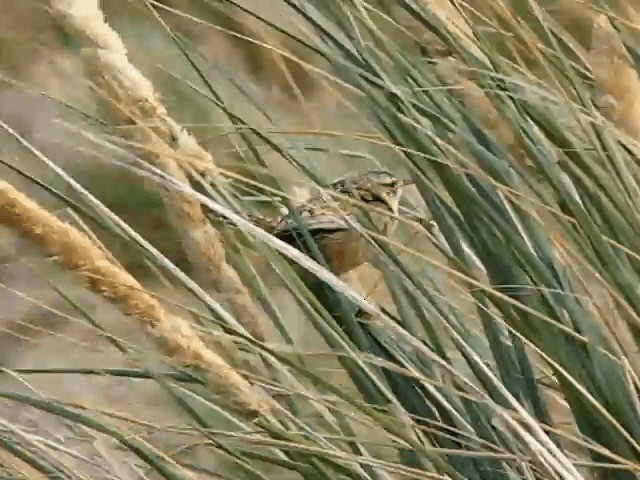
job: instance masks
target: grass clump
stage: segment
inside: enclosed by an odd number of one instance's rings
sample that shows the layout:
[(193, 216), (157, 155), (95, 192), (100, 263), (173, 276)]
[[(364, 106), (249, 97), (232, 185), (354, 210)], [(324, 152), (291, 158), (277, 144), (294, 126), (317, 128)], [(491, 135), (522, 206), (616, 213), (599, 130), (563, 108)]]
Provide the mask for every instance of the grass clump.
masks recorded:
[[(178, 306), (182, 314), (168, 313), (149, 292), (88, 239), (39, 208), (5, 182), (0, 189), (0, 219), (70, 269), (82, 273), (94, 289), (149, 326), (165, 356), (182, 360), (170, 372), (158, 368), (101, 369), (116, 382), (124, 375), (160, 385), (186, 420), (157, 426), (165, 433), (188, 435), (181, 449), (122, 435), (125, 428), (141, 427), (130, 417), (125, 422), (51, 398), (0, 390), (0, 396), (104, 434), (126, 449), (130, 459), (166, 479), (196, 475), (264, 479), (277, 475), (308, 479), (450, 478), (455, 479), (634, 479), (640, 470), (640, 428), (637, 349), (640, 313), (638, 245), (638, 54), (636, 9), (631, 3), (498, 1), (481, 4), (457, 1), (344, 2), (340, 1), (276, 2), (298, 27), (289, 32), (261, 9), (224, 1), (225, 15), (252, 20), (247, 37), (260, 25), (309, 54), (298, 60), (257, 34), (253, 54), (284, 78), (304, 114), (317, 96), (320, 108), (294, 129), (278, 105), (251, 97), (246, 76), (223, 75), (255, 108), (256, 118), (237, 113), (196, 52), (162, 20), (168, 3), (145, 2), (147, 18), (189, 64), (196, 81), (172, 77), (228, 120), (247, 178), (224, 169), (167, 110), (152, 84), (129, 61), (126, 47), (93, 2), (55, 1), (51, 4), (70, 29), (86, 41), (87, 70), (109, 126), (101, 140), (129, 153), (125, 166), (162, 199), (153, 209), (165, 211), (191, 269), (180, 269), (123, 220), (106, 208), (97, 190), (83, 189), (61, 168), (23, 141), (23, 145), (78, 192), (80, 200), (68, 207), (92, 215), (103, 231), (127, 241), (174, 289), (187, 292), (192, 303)], [(347, 140), (349, 148), (336, 147), (346, 159), (354, 156), (411, 176), (416, 190), (402, 203), (399, 234), (391, 239), (361, 226), (371, 245), (377, 277), (362, 288), (356, 274), (338, 279), (315, 261), (247, 222), (238, 212), (261, 209), (245, 193), (275, 197), (291, 207), (293, 194), (282, 189), (291, 170), (313, 187), (350, 164), (330, 158), (329, 150)], [(39, 471), (71, 476), (62, 466), (18, 435), (0, 432), (8, 451)], [(210, 211), (235, 224), (242, 241), (232, 243), (223, 224), (208, 221)], [(229, 28), (219, 17), (182, 18), (222, 32)], [(313, 273), (320, 280), (304, 284), (291, 263)], [(321, 89), (300, 88), (300, 72), (307, 72)], [(230, 361), (222, 360), (211, 340), (224, 340)], [(94, 375), (96, 370), (76, 369), (45, 374)], [(260, 269), (246, 256), (247, 251), (265, 260)], [(337, 121), (348, 114), (354, 121), (346, 129)], [(125, 212), (136, 194), (122, 194)], [(275, 170), (273, 158), (287, 169)]]

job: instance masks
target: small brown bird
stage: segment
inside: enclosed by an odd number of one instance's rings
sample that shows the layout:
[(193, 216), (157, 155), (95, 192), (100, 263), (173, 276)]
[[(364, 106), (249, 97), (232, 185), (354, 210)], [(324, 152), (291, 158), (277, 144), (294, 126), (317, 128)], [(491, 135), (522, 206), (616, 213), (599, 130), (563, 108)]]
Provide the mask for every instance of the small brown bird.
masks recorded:
[(386, 170), (378, 169), (380, 170), (370, 170), (363, 174), (353, 174), (345, 176), (335, 180), (329, 184), (329, 188), (334, 191), (341, 194), (345, 194), (355, 199), (371, 205), (378, 206), (386, 209), (397, 216), (403, 187), (414, 183), (414, 180), (399, 179)]
[[(313, 196), (279, 218), (274, 219), (245, 213), (245, 218), (269, 233), (308, 254), (309, 250), (304, 239), (303, 228), (308, 231), (334, 275), (341, 275), (357, 267), (367, 261), (370, 249), (367, 240), (353, 225), (356, 220), (354, 209), (371, 206), (383, 209), (390, 214), (381, 215), (369, 210), (372, 219), (385, 235), (390, 235), (397, 221), (399, 204), (404, 187), (414, 182), (397, 178), (385, 170), (371, 170), (361, 174), (351, 174), (335, 180), (329, 184), (327, 190)], [(227, 226), (232, 222), (222, 220)]]
[[(364, 173), (348, 175), (335, 180), (328, 185), (329, 192), (323, 192), (312, 197), (281, 218), (278, 224), (272, 233), (284, 241), (308, 253), (300, 227), (300, 219), (317, 245), (332, 272), (336, 275), (341, 275), (357, 267), (368, 260), (370, 249), (367, 239), (353, 226), (356, 221), (355, 210), (359, 208), (366, 210), (377, 227), (381, 229), (384, 235), (390, 235), (397, 222), (398, 209), (404, 186), (411, 184), (411, 181), (398, 179), (386, 170), (370, 170)], [(381, 215), (366, 207), (381, 208), (392, 215)]]

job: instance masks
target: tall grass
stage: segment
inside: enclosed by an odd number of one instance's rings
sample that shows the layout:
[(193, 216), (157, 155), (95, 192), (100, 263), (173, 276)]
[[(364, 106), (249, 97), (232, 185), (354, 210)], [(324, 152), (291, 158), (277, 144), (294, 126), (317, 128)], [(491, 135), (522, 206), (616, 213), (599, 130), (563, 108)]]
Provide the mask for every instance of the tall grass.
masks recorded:
[[(506, 1), (483, 2), (399, 0), (393, 1), (283, 0), (300, 29), (279, 31), (306, 60), (257, 41), (255, 47), (288, 59), (277, 68), (307, 69), (341, 110), (357, 114), (361, 132), (279, 130), (278, 117), (264, 113), (274, 128), (269, 130), (233, 111), (192, 47), (162, 20), (181, 11), (157, 2), (142, 2), (142, 10), (187, 61), (198, 81), (172, 76), (204, 103), (229, 118), (247, 170), (260, 172), (263, 184), (220, 168), (168, 114), (156, 94), (138, 95), (122, 74), (130, 66), (120, 41), (121, 68), (109, 73), (103, 63), (98, 78), (121, 82), (100, 91), (121, 113), (105, 117), (127, 135), (127, 143), (117, 142), (111, 131), (94, 140), (129, 153), (130, 163), (118, 163), (162, 191), (166, 209), (189, 214), (188, 222), (174, 221), (189, 260), (207, 273), (190, 279), (50, 160), (22, 142), (79, 193), (82, 201), (67, 206), (94, 219), (101, 232), (126, 239), (178, 289), (187, 289), (207, 311), (186, 310), (177, 327), (162, 329), (162, 339), (178, 342), (165, 355), (189, 360), (171, 368), (89, 369), (83, 368), (14, 370), (13, 374), (97, 374), (156, 382), (168, 392), (185, 421), (177, 425), (167, 418), (167, 439), (178, 431), (189, 437), (177, 450), (141, 439), (152, 426), (33, 394), (2, 390), (0, 397), (33, 407), (114, 439), (145, 469), (160, 478), (300, 478), (631, 479), (640, 473), (640, 415), (637, 344), (640, 339), (640, 293), (638, 147), (640, 96), (637, 11), (632, 3)], [(418, 190), (406, 204), (399, 234), (391, 240), (365, 227), (384, 286), (385, 296), (367, 296), (348, 278), (337, 278), (315, 261), (248, 223), (237, 212), (258, 208), (241, 194), (246, 187), (291, 204), (281, 178), (269, 167), (272, 156), (320, 186), (331, 176), (326, 163), (309, 161), (311, 152), (325, 154), (347, 139), (350, 152), (414, 178)], [(71, 240), (81, 236), (70, 226), (63, 226), (6, 183), (0, 186), (0, 222), (34, 241), (66, 267), (96, 277), (89, 284), (156, 331), (169, 317), (148, 293), (142, 302), (133, 298), (144, 287), (82, 236), (86, 258), (72, 253)], [(40, 442), (5, 428), (0, 430), (0, 448), (51, 478), (73, 478), (77, 475)], [(307, 328), (324, 340), (325, 351), (315, 353), (293, 339), (291, 323), (274, 292), (277, 285), (288, 292)], [(239, 12), (278, 31), (278, 25), (232, 0), (202, 4)], [(208, 336), (231, 339), (236, 360), (223, 361), (205, 341)], [(207, 209), (238, 224), (240, 231), (218, 233), (204, 220)], [(65, 21), (77, 34), (81, 19), (103, 20), (93, 2), (75, 2), (95, 7)], [(246, 317), (264, 315), (271, 330), (265, 335), (250, 334)], [(112, 55), (94, 35), (89, 53), (94, 58)], [(293, 264), (312, 272), (320, 281), (305, 286)], [(183, 19), (224, 30), (211, 15), (196, 19), (185, 14)], [(563, 23), (563, 14), (591, 26), (583, 31)], [(74, 2), (54, 1), (52, 5), (66, 16)], [(224, 248), (224, 253), (210, 259), (200, 247)], [(216, 174), (213, 189), (201, 174), (208, 168)], [(66, 242), (50, 246), (61, 228)], [(143, 312), (143, 303), (154, 304), (155, 316)], [(221, 383), (226, 372), (240, 389)], [(181, 137), (194, 149), (181, 151)], [(242, 295), (241, 309), (229, 295)], [(115, 272), (127, 281), (108, 279)], [(177, 135), (164, 135), (171, 124)]]

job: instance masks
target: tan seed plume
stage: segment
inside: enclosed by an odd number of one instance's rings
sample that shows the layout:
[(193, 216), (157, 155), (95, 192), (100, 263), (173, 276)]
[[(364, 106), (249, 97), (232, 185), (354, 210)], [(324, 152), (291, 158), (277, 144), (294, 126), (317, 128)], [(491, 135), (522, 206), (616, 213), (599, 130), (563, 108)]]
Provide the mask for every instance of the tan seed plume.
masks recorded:
[(479, 58), (484, 58), (484, 56), (474, 41), (474, 35), (472, 29), (465, 18), (460, 13), (454, 4), (449, 0), (421, 0), (420, 2), (424, 7), (428, 7), (440, 20), (465, 48), (474, 53)]
[(153, 297), (123, 268), (111, 262), (104, 252), (91, 242), (89, 238), (72, 226), (60, 220), (3, 180), (0, 184), (0, 224), (18, 232), (38, 245), (48, 255), (54, 258), (66, 268), (85, 277), (91, 289), (116, 305), (126, 314), (144, 323), (161, 350), (177, 364), (197, 366), (205, 371), (210, 387), (239, 412), (251, 420), (269, 412), (269, 406), (260, 400), (250, 384), (219, 356), (205, 345), (186, 320), (166, 312), (157, 300)]
[[(116, 133), (140, 146), (140, 156), (179, 182), (189, 185), (185, 171), (194, 170), (207, 178), (216, 178), (219, 174), (213, 158), (202, 148), (191, 134), (171, 118), (158, 96), (151, 82), (129, 62), (126, 47), (117, 33), (107, 24), (96, 0), (51, 0), (52, 10), (85, 45), (82, 52), (87, 73), (103, 98), (107, 116), (117, 127)], [(235, 270), (228, 264), (221, 236), (206, 219), (198, 202), (185, 193), (160, 189), (173, 226), (180, 235), (183, 248), (192, 265), (196, 282), (203, 288), (215, 294), (219, 300), (226, 302), (239, 323), (257, 340), (266, 340), (267, 320), (256, 306)]]
[(618, 34), (609, 21), (605, 14), (597, 16), (592, 31), (591, 47), (588, 58), (597, 87), (596, 101), (605, 117), (634, 139), (640, 140), (640, 80), (636, 71), (627, 58), (623, 44)]

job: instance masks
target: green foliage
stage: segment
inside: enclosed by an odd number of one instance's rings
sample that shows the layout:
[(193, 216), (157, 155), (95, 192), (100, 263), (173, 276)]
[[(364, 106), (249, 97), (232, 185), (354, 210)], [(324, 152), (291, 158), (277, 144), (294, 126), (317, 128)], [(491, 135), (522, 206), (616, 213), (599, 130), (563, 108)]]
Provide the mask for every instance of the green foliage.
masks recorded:
[[(171, 223), (163, 204), (163, 200), (158, 192), (145, 185), (140, 177), (130, 172), (118, 168), (110, 170), (79, 169), (74, 172), (74, 177), (91, 191), (96, 198), (136, 230), (144, 233), (145, 237), (177, 266), (188, 271), (189, 265), (180, 243), (180, 238)], [(137, 247), (133, 245), (126, 237), (115, 237), (107, 233), (94, 222), (91, 226), (107, 247), (130, 272), (137, 275), (149, 273), (147, 263)]]

